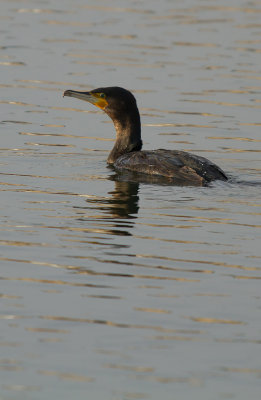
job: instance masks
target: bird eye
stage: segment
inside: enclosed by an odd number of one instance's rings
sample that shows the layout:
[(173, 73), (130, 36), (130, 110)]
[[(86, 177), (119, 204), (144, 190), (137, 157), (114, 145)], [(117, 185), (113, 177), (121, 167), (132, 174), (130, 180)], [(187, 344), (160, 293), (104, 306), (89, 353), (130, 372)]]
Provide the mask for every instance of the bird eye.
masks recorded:
[(107, 96), (103, 93), (101, 93), (100, 96), (100, 98), (105, 98)]

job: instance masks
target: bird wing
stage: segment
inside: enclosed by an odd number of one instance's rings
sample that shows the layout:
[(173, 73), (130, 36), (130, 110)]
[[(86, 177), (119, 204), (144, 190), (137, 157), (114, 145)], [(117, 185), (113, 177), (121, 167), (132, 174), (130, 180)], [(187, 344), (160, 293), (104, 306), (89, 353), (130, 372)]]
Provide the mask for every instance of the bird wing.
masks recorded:
[(183, 152), (167, 150), (156, 150), (154, 151), (143, 151), (127, 153), (119, 157), (114, 164), (114, 167), (120, 170), (126, 170), (138, 173), (153, 175), (157, 175), (169, 178), (173, 182), (177, 184), (184, 184), (185, 180), (187, 184), (198, 185), (202, 186), (205, 182), (205, 179), (194, 169), (192, 165), (188, 164), (187, 160), (182, 158), (182, 154)]

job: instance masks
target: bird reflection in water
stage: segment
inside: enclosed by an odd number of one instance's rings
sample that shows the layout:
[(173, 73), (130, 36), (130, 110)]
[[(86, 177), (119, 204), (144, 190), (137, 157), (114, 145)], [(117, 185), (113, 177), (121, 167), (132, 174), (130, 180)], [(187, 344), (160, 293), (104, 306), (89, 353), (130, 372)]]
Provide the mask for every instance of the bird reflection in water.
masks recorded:
[(101, 213), (92, 217), (81, 217), (77, 220), (85, 222), (91, 219), (96, 227), (90, 230), (96, 232), (121, 236), (131, 236), (130, 229), (134, 226), (137, 216), (139, 208), (139, 198), (138, 194), (139, 190), (139, 183), (135, 182), (126, 181), (119, 178), (118, 174), (114, 174), (110, 176), (110, 180), (114, 182), (114, 189), (108, 192), (108, 197), (93, 196), (85, 200), (91, 206), (79, 207), (83, 211), (90, 208), (93, 210), (97, 210)]
[(133, 219), (137, 218), (139, 207), (139, 198), (138, 194), (139, 190), (139, 183), (125, 180), (123, 176), (116, 174), (110, 176), (110, 180), (114, 181), (115, 187), (113, 191), (109, 192), (111, 196), (107, 203), (111, 205), (109, 211), (112, 217), (121, 218)]

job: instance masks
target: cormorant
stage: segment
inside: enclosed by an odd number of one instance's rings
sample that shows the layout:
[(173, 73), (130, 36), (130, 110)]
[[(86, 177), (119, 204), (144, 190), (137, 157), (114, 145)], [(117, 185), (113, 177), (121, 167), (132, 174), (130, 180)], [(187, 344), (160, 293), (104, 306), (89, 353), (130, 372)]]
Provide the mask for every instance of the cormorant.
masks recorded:
[(140, 115), (135, 98), (131, 92), (120, 87), (101, 87), (88, 92), (83, 92), (71, 90), (65, 90), (64, 96), (74, 97), (91, 103), (103, 110), (113, 121), (116, 131), (116, 141), (114, 146), (107, 159), (107, 163), (115, 167), (116, 170), (123, 171), (130, 171), (136, 173), (149, 174), (155, 176), (161, 176), (167, 178), (170, 182), (180, 184), (202, 186), (213, 180), (220, 180), (225, 181), (228, 179), (224, 172), (216, 165), (207, 159), (203, 157), (182, 151), (161, 149), (155, 150), (142, 150)]

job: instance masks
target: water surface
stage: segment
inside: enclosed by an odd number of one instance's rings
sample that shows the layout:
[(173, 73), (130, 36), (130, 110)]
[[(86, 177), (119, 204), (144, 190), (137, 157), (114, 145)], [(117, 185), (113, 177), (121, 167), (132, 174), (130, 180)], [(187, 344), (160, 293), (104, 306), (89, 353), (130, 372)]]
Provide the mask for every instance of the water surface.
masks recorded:
[[(126, 400), (135, 399), (240, 399), (260, 397), (260, 254), (261, 203), (260, 74), (261, 12), (260, 1), (231, 1), (220, 4), (215, 1), (157, 1), (143, 2), (70, 1), (2, 0), (1, 5), (1, 147), (0, 257), (1, 267), (1, 363), (0, 400), (61, 398)], [(106, 166), (106, 159), (114, 141), (114, 128), (107, 116), (89, 104), (61, 96), (65, 89), (85, 90), (110, 85), (124, 86), (135, 93), (141, 112), (144, 149), (163, 148), (186, 150), (207, 157), (222, 167), (231, 178), (228, 183), (217, 182), (205, 188), (179, 187), (131, 180), (119, 176)]]

